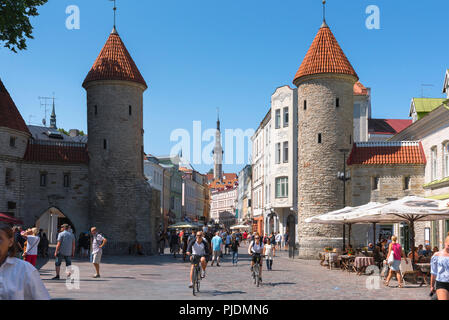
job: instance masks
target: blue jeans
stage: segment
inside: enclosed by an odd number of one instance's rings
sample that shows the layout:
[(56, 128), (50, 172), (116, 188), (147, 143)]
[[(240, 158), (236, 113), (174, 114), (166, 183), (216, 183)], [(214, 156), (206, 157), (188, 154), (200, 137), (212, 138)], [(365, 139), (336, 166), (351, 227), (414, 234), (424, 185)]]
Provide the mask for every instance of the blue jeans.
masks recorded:
[(235, 251), (230, 252), (232, 253), (232, 262), (233, 264), (237, 264), (238, 262), (238, 253), (237, 251), (233, 252)]

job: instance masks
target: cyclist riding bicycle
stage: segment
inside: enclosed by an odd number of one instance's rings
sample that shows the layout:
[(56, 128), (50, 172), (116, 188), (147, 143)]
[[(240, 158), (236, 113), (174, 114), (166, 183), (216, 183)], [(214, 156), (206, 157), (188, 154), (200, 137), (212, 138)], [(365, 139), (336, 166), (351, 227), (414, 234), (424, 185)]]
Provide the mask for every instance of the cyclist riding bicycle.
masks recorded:
[(207, 260), (210, 254), (210, 250), (209, 245), (203, 238), (203, 234), (200, 230), (196, 234), (196, 239), (190, 242), (187, 249), (187, 255), (191, 257), (190, 283), (189, 288), (193, 288), (193, 272), (195, 264), (201, 263), (202, 270), (201, 274), (201, 278), (206, 278), (206, 269), (208, 260)]
[(262, 255), (264, 247), (264, 245), (260, 238), (259, 234), (256, 234), (248, 249), (248, 253), (252, 256), (251, 267), (251, 272), (253, 272), (253, 268), (258, 259), (259, 261), (260, 266), (259, 271), (259, 277), (261, 282), (262, 280), (262, 271), (263, 259)]

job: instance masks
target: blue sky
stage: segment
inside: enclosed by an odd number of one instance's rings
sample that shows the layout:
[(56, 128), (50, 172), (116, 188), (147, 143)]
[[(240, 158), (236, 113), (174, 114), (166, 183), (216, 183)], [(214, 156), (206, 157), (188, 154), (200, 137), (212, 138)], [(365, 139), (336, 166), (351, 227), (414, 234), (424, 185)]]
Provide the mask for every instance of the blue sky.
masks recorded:
[[(292, 80), (322, 22), (322, 6), (320, 0), (294, 0), (186, 1), (118, 0), (117, 29), (149, 86), (144, 96), (145, 152), (157, 155), (168, 154), (176, 142), (170, 142), (170, 135), (173, 130), (180, 128), (193, 132), (193, 121), (201, 121), (203, 130), (215, 127), (216, 107), (220, 108), (222, 127), (229, 129), (256, 129), (268, 110), (271, 95), (278, 86), (289, 85), (293, 87)], [(424, 96), (441, 97), (445, 70), (449, 68), (447, 30), (448, 1), (328, 0), (326, 20), (364, 85), (372, 88), (373, 118), (408, 118), (411, 97), (421, 97), (423, 84), (430, 84), (435, 87), (424, 87)], [(66, 129), (77, 128), (87, 131), (85, 90), (80, 86), (112, 29), (112, 2), (105, 0), (50, 0), (40, 11), (40, 16), (33, 20), (35, 40), (28, 41), (28, 50), (15, 54), (2, 47), (0, 51), (0, 76), (16, 103), (26, 123), (39, 123), (45, 115), (37, 97), (56, 95), (58, 126)], [(80, 9), (81, 29), (69, 30), (64, 26), (68, 16), (65, 12), (68, 5), (77, 5)], [(380, 30), (368, 30), (364, 24), (368, 16), (365, 12), (367, 5), (377, 5), (380, 10)], [(236, 172), (243, 168), (242, 164), (224, 165), (225, 172)], [(193, 165), (203, 173), (209, 169), (209, 165)]]

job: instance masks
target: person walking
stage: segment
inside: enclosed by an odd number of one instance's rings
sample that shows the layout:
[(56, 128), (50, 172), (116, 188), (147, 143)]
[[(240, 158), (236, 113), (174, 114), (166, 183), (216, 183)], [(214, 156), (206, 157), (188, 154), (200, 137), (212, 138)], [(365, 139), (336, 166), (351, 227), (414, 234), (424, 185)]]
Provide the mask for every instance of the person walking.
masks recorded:
[(385, 286), (389, 287), (389, 283), (393, 275), (394, 271), (398, 280), (399, 286), (399, 288), (403, 288), (402, 278), (401, 275), (400, 270), (401, 258), (403, 257), (405, 258), (405, 262), (408, 263), (407, 257), (405, 255), (400, 244), (396, 242), (398, 241), (396, 236), (392, 236), (391, 238), (391, 242), (389, 246), (388, 252), (386, 260), (389, 261), (390, 255), (393, 255), (393, 261), (391, 265), (390, 266), (390, 270), (387, 278), (385, 282), (384, 281)]
[(278, 250), (282, 249), (281, 248), (282, 242), (281, 244), (282, 240), (282, 234), (281, 236), (280, 232), (277, 232), (276, 236), (275, 237), (275, 245)]
[(240, 245), (239, 239), (236, 237), (232, 237), (230, 248), (232, 256), (232, 260), (233, 266), (237, 266), (238, 260), (238, 249)]
[(42, 235), (42, 237), (40, 241), (39, 245), (41, 245), (41, 255), (43, 258), (47, 258), (48, 256), (49, 242), (47, 236), (45, 232), (43, 232)]
[(229, 255), (230, 253), (230, 247), (232, 239), (232, 237), (230, 233), (227, 233), (226, 237), (225, 248), (225, 255)]
[(23, 257), (25, 261), (29, 262), (31, 264), (35, 267), (36, 266), (38, 251), (38, 246), (40, 242), (40, 238), (37, 236), (38, 232), (38, 228), (31, 228), (33, 229), (28, 229), (24, 235), (24, 236), (27, 240), (27, 244), (25, 252), (23, 253)]
[(438, 300), (449, 300), (449, 236), (447, 236), (445, 240), (445, 245), (444, 249), (434, 254), (431, 260), (431, 294), (436, 292)]
[(14, 238), (16, 246), (16, 257), (20, 259), (24, 258), (22, 256), (26, 240), (22, 237), (21, 232), (22, 234), (22, 228), (21, 226), (17, 226), (16, 228), (15, 226)]
[(288, 232), (285, 232), (283, 238), (284, 247), (284, 251), (288, 250), (288, 245), (289, 237)]
[(158, 242), (159, 246), (159, 255), (164, 255), (164, 253), (166, 242), (167, 235), (166, 234), (164, 231), (161, 231), (159, 234), (159, 238)]
[(38, 270), (29, 263), (16, 258), (16, 252), (17, 247), (15, 243), (15, 232), (6, 224), (0, 222), (0, 279), (2, 279), (0, 283), (0, 300), (50, 300), (50, 296), (41, 279)]
[(102, 254), (102, 248), (106, 245), (107, 241), (107, 239), (102, 236), (97, 230), (95, 226), (91, 228), (92, 242), (91, 246), (92, 250), (91, 257), (91, 262), (93, 263), (96, 273), (93, 277), (94, 278), (100, 278), (100, 265)]
[(264, 250), (263, 255), (266, 256), (266, 260), (267, 270), (272, 271), (273, 259), (275, 255), (275, 245), (271, 243), (271, 239), (267, 239), (267, 243), (264, 247)]
[(246, 246), (248, 235), (248, 234), (246, 230), (243, 232), (242, 239), (243, 237), (243, 242)]
[(215, 261), (217, 262), (217, 267), (221, 266), (220, 265), (220, 258), (222, 249), (223, 241), (219, 234), (219, 232), (216, 232), (215, 236), (213, 237), (211, 241), (212, 243), (212, 248), (213, 252), (212, 257), (211, 266), (213, 266)]
[(89, 238), (87, 234), (83, 232), (83, 233), (80, 234), (79, 241), (80, 256), (83, 258), (87, 258), (89, 253), (90, 243)]
[[(60, 227), (64, 230), (58, 234), (56, 250), (54, 255), (55, 257), (55, 262), (56, 276), (52, 280), (60, 280), (60, 267), (62, 263), (62, 260), (66, 260), (65, 261), (67, 269), (72, 263), (71, 259), (75, 256), (75, 238), (73, 234), (68, 231), (70, 225), (64, 224)], [(67, 271), (67, 277), (70, 277), (71, 273)]]

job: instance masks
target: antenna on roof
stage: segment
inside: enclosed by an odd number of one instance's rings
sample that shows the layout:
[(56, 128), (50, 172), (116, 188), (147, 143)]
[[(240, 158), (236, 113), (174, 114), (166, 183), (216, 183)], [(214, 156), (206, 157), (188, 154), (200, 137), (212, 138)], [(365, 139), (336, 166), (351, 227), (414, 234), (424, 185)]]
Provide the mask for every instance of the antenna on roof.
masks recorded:
[(322, 27), (326, 27), (327, 26), (326, 19), (326, 0), (324, 0), (322, 1), (323, 5), (323, 22)]
[(47, 101), (52, 100), (54, 104), (55, 97), (54, 99), (54, 95), (53, 97), (38, 97), (38, 98), (40, 101), (40, 106), (43, 107), (44, 107), (44, 111), (45, 115), (43, 119), (42, 118), (42, 123), (45, 127), (46, 126), (47, 120), (47, 115), (48, 107), (52, 105), (50, 102)]
[(424, 87), (434, 87), (434, 85), (430, 84), (421, 84), (421, 98), (424, 98)]

